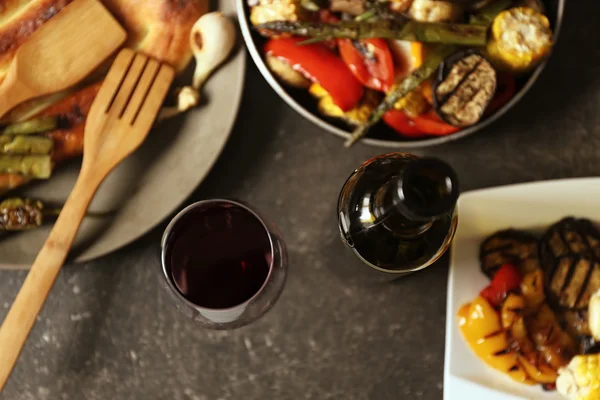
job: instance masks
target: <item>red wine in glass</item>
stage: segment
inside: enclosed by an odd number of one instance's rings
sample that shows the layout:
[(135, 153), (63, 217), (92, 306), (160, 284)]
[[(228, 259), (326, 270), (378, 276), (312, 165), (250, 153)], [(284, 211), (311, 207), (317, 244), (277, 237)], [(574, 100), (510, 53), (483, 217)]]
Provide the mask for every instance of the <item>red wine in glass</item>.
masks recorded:
[(245, 325), (264, 313), (278, 297), (285, 281), (287, 262), (285, 247), (274, 227), (266, 223), (257, 213), (240, 203), (227, 200), (210, 200), (194, 204), (177, 215), (169, 225), (163, 237), (162, 255), (163, 273), (168, 288), (180, 304), (179, 308), (191, 310), (194, 317), (210, 327), (225, 328)]

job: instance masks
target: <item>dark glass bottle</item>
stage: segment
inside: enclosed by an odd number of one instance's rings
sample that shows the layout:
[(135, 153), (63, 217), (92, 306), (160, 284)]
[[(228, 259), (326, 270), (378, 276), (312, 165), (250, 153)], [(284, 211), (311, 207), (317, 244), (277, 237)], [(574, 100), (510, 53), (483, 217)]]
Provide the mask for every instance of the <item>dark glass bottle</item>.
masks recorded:
[(341, 191), (338, 203), (339, 228), (343, 240), (363, 262), (375, 269), (394, 275), (400, 275), (424, 268), (436, 261), (447, 250), (456, 230), (457, 220), (455, 208), (459, 193), (458, 179), (453, 169), (442, 161), (434, 158), (423, 158), (403, 153), (389, 153), (368, 160), (355, 170), (346, 182)]

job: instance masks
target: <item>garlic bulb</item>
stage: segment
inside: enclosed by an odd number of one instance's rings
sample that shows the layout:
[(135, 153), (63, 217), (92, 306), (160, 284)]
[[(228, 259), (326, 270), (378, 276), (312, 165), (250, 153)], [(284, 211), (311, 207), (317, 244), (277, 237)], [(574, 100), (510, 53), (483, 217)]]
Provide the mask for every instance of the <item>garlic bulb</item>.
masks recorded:
[(219, 12), (213, 12), (204, 15), (197, 21), (192, 28), (190, 36), (190, 45), (196, 61), (196, 67), (192, 85), (195, 89), (199, 89), (210, 75), (228, 56), (232, 49), (235, 42), (236, 33), (234, 25), (232, 21)]
[(164, 107), (158, 117), (158, 121), (178, 115), (197, 105), (200, 97), (199, 90), (214, 70), (227, 58), (235, 43), (236, 33), (235, 26), (231, 20), (219, 12), (212, 12), (204, 15), (195, 22), (190, 33), (190, 46), (195, 59), (196, 66), (191, 86), (185, 86), (176, 90), (177, 96), (177, 105), (173, 107)]
[(199, 101), (199, 94), (197, 90), (189, 86), (186, 86), (179, 89), (177, 93), (177, 105), (174, 107), (163, 107), (160, 112), (158, 116), (158, 121), (165, 119), (178, 115), (197, 105)]

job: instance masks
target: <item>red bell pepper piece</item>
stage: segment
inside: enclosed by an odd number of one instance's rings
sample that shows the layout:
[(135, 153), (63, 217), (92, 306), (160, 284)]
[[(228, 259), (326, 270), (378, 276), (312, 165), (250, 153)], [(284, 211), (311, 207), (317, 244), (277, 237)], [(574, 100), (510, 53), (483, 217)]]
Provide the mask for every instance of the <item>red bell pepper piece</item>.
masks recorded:
[(429, 135), (442, 136), (457, 132), (460, 128), (451, 125), (441, 120), (441, 119), (434, 110), (430, 110), (430, 111), (415, 118), (413, 118), (414, 125), (416, 128)]
[(385, 92), (389, 91), (394, 82), (395, 76), (393, 56), (385, 40), (375, 38), (356, 41), (348, 39), (342, 39), (338, 40), (338, 46), (341, 57), (359, 81), (364, 85), (372, 89)]
[(302, 73), (312, 81), (322, 86), (332, 98), (334, 103), (344, 111), (348, 111), (355, 107), (363, 94), (363, 87), (341, 59), (326, 46), (320, 43), (301, 45), (296, 44), (306, 39), (301, 37), (270, 39), (265, 46), (266, 54), (279, 58), (287, 62), (293, 69)]
[(492, 114), (506, 104), (514, 95), (516, 91), (516, 81), (515, 77), (507, 73), (501, 73), (497, 75), (497, 83), (496, 92), (490, 103), (486, 109), (485, 114), (488, 115)]
[(388, 125), (403, 136), (411, 138), (420, 137), (424, 136), (423, 132), (415, 127), (413, 122), (411, 118), (406, 115), (403, 111), (397, 110), (391, 110), (386, 112), (383, 116), (383, 121)]
[(444, 122), (439, 118), (435, 112), (431, 111), (414, 118), (407, 116), (402, 110), (390, 110), (384, 114), (383, 119), (389, 126), (405, 137), (420, 137), (426, 135), (442, 136), (456, 132), (460, 129)]
[(521, 275), (517, 267), (511, 264), (504, 264), (496, 273), (489, 286), (482, 290), (480, 294), (483, 297), (491, 304), (496, 307), (500, 306), (509, 293), (519, 287), (522, 279)]

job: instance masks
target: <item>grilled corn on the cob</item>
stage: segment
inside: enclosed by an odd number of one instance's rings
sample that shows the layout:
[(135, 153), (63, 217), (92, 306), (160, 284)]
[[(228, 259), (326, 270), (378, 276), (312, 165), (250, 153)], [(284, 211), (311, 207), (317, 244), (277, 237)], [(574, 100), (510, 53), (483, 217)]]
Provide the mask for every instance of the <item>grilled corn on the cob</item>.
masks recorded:
[(302, 7), (299, 0), (260, 0), (251, 5), (250, 20), (253, 25), (257, 25), (273, 21), (279, 21), (283, 20), (288, 21), (295, 21), (302, 20), (306, 12)]
[(552, 38), (552, 33), (547, 17), (528, 7), (517, 7), (502, 12), (493, 20), (491, 38), (488, 43), (487, 50), (490, 60), (497, 68), (516, 73), (520, 73), (528, 71), (535, 66), (549, 54), (553, 43)]
[(592, 354), (590, 355), (580, 355), (573, 358), (567, 367), (560, 368), (558, 378), (556, 382), (558, 392), (565, 396), (569, 400), (596, 400), (600, 399), (600, 354)]
[(380, 101), (379, 96), (375, 91), (365, 90), (365, 93), (357, 106), (349, 111), (345, 112), (336, 105), (330, 95), (325, 90), (323, 87), (315, 83), (310, 86), (309, 91), (313, 96), (319, 99), (318, 106), (318, 110), (323, 114), (327, 116), (342, 119), (351, 125), (359, 125), (367, 122), (371, 114)]

